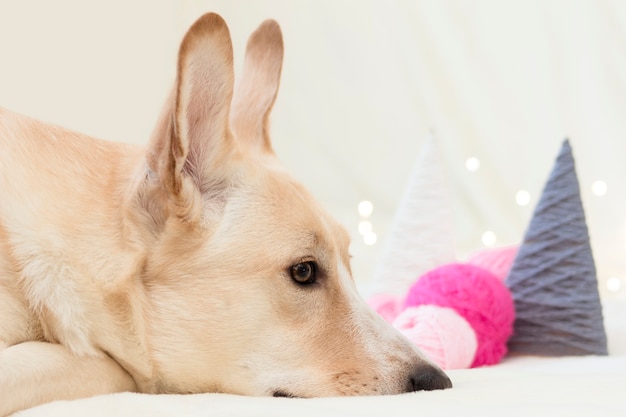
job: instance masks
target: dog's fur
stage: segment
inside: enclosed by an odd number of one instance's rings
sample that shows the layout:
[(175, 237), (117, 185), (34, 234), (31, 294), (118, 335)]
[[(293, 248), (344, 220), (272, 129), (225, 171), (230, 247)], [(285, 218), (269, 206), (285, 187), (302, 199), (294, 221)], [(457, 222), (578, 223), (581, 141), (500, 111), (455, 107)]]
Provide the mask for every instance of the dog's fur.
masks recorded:
[[(385, 394), (450, 387), (449, 378), (373, 312), (359, 298), (350, 274), (347, 234), (283, 168), (271, 149), (267, 119), (277, 92), (283, 56), (282, 34), (276, 22), (266, 20), (249, 39), (241, 82), (233, 95), (232, 47), (227, 26), (217, 14), (206, 14), (190, 28), (179, 49), (176, 86), (166, 104), (147, 149), (101, 141), (0, 109), (0, 416), (45, 402), (129, 390), (151, 393), (227, 392), (247, 395), (310, 396)], [(314, 262), (315, 283), (299, 284), (292, 276), (293, 265)]]

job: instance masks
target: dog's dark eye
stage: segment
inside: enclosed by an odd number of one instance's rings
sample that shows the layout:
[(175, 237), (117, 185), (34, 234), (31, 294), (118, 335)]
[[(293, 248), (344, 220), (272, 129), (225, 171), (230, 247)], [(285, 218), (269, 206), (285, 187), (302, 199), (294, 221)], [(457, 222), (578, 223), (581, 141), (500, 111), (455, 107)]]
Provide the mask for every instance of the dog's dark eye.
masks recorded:
[(310, 261), (308, 262), (304, 262), (293, 265), (290, 269), (290, 274), (292, 279), (299, 284), (306, 285), (313, 284), (316, 280), (316, 266), (315, 262)]

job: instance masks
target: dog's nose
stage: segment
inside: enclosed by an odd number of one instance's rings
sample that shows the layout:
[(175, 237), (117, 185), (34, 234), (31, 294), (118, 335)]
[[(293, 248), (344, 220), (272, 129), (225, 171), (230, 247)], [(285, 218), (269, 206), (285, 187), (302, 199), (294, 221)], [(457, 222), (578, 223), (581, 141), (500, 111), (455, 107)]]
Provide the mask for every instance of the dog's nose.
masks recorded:
[(406, 390), (406, 392), (409, 392), (425, 390), (435, 390), (451, 388), (452, 387), (452, 383), (449, 377), (441, 370), (432, 366), (426, 365), (420, 365), (412, 370), (409, 375)]

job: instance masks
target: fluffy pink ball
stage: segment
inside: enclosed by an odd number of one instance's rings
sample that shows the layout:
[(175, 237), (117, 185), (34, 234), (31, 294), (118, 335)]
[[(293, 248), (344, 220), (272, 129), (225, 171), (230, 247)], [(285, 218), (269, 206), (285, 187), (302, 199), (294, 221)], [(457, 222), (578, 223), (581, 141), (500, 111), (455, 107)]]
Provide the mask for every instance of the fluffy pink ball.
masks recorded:
[(419, 307), (409, 307), (400, 314), (392, 324), (431, 359), (444, 370), (469, 368), (473, 362), (477, 348), (477, 339), (475, 333), (467, 321), (450, 308), (431, 305), (423, 305)]
[(496, 276), (500, 281), (504, 282), (509, 273), (518, 251), (519, 247), (517, 246), (508, 246), (504, 247), (479, 249), (471, 254), (466, 262), (486, 269)]
[(470, 324), (477, 336), (478, 346), (472, 367), (495, 364), (499, 362), (507, 352), (506, 343), (512, 333), (514, 317), (514, 306), (512, 298), (508, 289), (500, 280), (487, 270), (470, 264), (448, 264), (432, 270), (423, 275), (409, 290), (405, 302), (405, 307), (415, 307), (423, 305), (433, 305), (452, 308)]
[(377, 313), (390, 323), (397, 317), (401, 310), (402, 302), (397, 296), (389, 294), (378, 294), (369, 298), (367, 302)]

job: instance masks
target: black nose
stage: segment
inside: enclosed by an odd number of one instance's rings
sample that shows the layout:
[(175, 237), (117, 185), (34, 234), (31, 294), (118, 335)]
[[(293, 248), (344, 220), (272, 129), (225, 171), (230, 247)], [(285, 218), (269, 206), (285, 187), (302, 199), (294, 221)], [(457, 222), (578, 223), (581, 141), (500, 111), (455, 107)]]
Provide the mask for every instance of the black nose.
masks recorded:
[(406, 391), (407, 392), (426, 390), (435, 390), (452, 388), (452, 383), (448, 376), (444, 372), (437, 368), (427, 365), (421, 365), (413, 369), (413, 371), (409, 373)]

